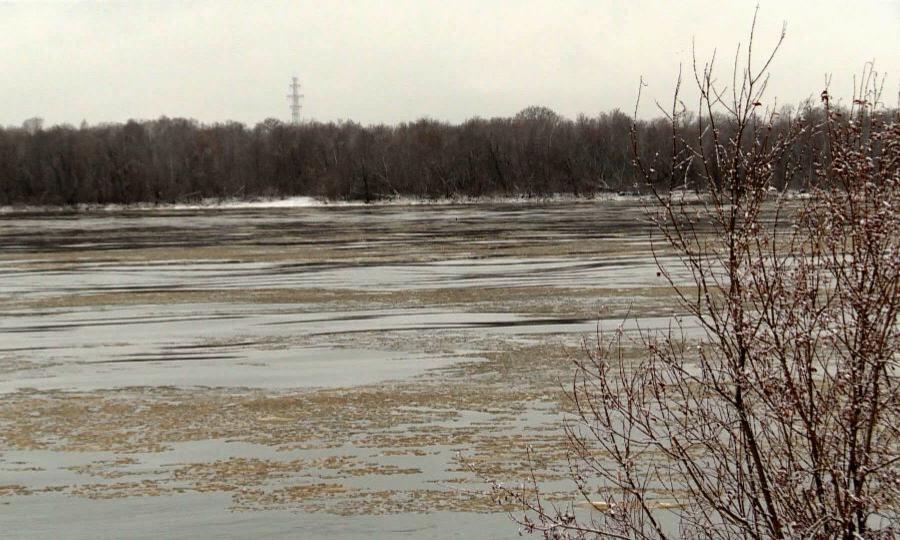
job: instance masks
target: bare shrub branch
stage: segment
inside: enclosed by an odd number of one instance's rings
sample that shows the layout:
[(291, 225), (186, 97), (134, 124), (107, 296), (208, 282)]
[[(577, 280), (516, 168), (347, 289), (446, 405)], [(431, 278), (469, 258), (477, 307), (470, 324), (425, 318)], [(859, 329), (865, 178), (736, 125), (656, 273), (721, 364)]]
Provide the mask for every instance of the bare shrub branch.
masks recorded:
[[(736, 55), (729, 103), (714, 77), (713, 62), (692, 65), (700, 99), (695, 129), (688, 129), (676, 90), (671, 113), (672, 155), (643, 157), (638, 129), (632, 128), (634, 164), (653, 199), (648, 208), (667, 251), (676, 253), (681, 269), (654, 248), (659, 274), (675, 292), (681, 317), (662, 333), (642, 332), (630, 339), (620, 327), (611, 338), (602, 334), (577, 362), (569, 393), (574, 413), (566, 421), (570, 474), (587, 510), (576, 516), (576, 505), (545, 507), (533, 476), (530, 489), (513, 490), (494, 483), (495, 495), (517, 501), (523, 530), (552, 538), (894, 538), (900, 504), (900, 408), (898, 311), (900, 294), (900, 121), (879, 109), (882, 80), (867, 63), (848, 111), (835, 107), (827, 90), (822, 93), (822, 106), (797, 115), (786, 130), (773, 130), (777, 108), (763, 106), (768, 71), (784, 33), (757, 70), (753, 68), (755, 16), (743, 66)], [(825, 138), (824, 152), (809, 156), (801, 142), (811, 135)], [(637, 343), (646, 353), (637, 362), (625, 359), (623, 349)], [(788, 185), (812, 185), (807, 197), (792, 196)], [(690, 182), (698, 194), (685, 193)]]

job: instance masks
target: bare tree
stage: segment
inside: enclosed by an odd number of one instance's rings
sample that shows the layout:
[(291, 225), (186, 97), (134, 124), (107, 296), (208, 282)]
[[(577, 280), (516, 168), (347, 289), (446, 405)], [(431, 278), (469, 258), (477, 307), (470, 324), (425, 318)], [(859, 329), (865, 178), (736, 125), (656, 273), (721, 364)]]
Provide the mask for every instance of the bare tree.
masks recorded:
[[(897, 320), (900, 296), (900, 122), (877, 115), (880, 79), (867, 66), (850, 109), (837, 111), (827, 90), (822, 95), (821, 123), (798, 117), (787, 130), (773, 130), (778, 108), (763, 101), (768, 68), (781, 40), (756, 68), (752, 29), (748, 48), (736, 57), (730, 88), (717, 87), (713, 62), (693, 68), (701, 102), (691, 131), (677, 91), (670, 114), (671, 152), (666, 159), (636, 160), (635, 165), (655, 199), (650, 211), (665, 246), (678, 256), (687, 275), (687, 283), (658, 257), (659, 274), (669, 282), (685, 317), (663, 334), (640, 334), (643, 359), (629, 365), (622, 354), (628, 338), (620, 329), (610, 338), (602, 335), (578, 362), (570, 394), (574, 412), (566, 423), (571, 475), (587, 509), (578, 516), (578, 503), (562, 507), (542, 501), (536, 482), (520, 490), (493, 484), (498, 501), (520, 505), (515, 518), (526, 531), (550, 538), (892, 538), (897, 534), (900, 503), (900, 406), (897, 364), (900, 357)], [(795, 149), (799, 139), (811, 130), (822, 133), (826, 151), (814, 156), (810, 195), (802, 199), (776, 187), (776, 169), (791, 183), (807, 172)], [(704, 189), (696, 201), (657, 186), (682, 187), (692, 175)], [(632, 137), (636, 157), (642, 155), (636, 130)]]

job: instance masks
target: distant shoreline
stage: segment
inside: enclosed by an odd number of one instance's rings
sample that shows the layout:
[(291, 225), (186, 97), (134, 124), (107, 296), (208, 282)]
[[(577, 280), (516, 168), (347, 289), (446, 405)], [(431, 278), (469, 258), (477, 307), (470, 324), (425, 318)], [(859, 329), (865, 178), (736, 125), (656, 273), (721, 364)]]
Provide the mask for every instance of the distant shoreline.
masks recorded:
[(159, 203), (48, 205), (14, 205), (0, 206), (0, 214), (43, 212), (102, 212), (158, 210), (197, 210), (266, 209), (349, 207), (419, 206), (467, 205), (494, 204), (525, 204), (572, 203), (602, 201), (637, 200), (646, 196), (604, 193), (587, 196), (576, 196), (569, 194), (559, 194), (536, 196), (501, 196), (434, 198), (399, 197), (379, 199), (370, 201), (331, 199), (303, 196), (279, 198), (222, 199), (213, 198), (187, 203)]
[[(224, 199), (210, 198), (194, 202), (180, 203), (88, 204), (64, 205), (12, 205), (0, 206), (0, 215), (36, 213), (77, 213), (147, 211), (153, 210), (170, 211), (213, 210), (324, 208), (358, 207), (448, 206), (459, 205), (489, 205), (493, 204), (528, 205), (601, 202), (640, 201), (649, 201), (653, 198), (648, 194), (639, 194), (632, 192), (600, 193), (587, 196), (563, 193), (537, 196), (463, 196), (448, 198), (421, 198), (405, 196), (373, 200), (368, 202), (361, 200), (330, 199), (304, 196), (277, 198)], [(809, 197), (805, 192), (791, 190), (784, 193), (788, 199), (796, 199)], [(701, 195), (692, 191), (675, 196), (682, 199), (701, 200)]]

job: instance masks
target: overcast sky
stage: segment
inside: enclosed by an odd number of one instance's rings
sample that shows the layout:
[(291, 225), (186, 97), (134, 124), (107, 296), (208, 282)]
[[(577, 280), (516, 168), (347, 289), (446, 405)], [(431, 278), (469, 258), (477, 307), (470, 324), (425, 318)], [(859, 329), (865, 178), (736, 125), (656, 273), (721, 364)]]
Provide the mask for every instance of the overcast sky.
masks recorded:
[[(745, 42), (756, 1), (531, 0), (237, 1), (157, 1), (79, 2), (60, 0), (0, 2), (0, 125), (20, 124), (26, 117), (41, 116), (48, 124), (115, 121), (183, 116), (207, 122), (234, 120), (252, 124), (269, 117), (290, 119), (287, 96), (289, 79), (295, 73), (304, 85), (303, 119), (323, 120), (352, 119), (366, 124), (410, 121), (424, 116), (456, 122), (472, 117), (510, 116), (528, 105), (545, 105), (570, 118), (582, 113), (592, 115), (617, 107), (631, 112), (641, 74), (649, 84), (641, 115), (653, 116), (652, 98), (665, 99), (672, 91), (679, 63), (690, 64), (692, 37), (702, 57), (718, 47), (724, 68), (739, 42)], [(900, 82), (900, 0), (761, 0), (756, 48), (761, 51), (774, 43), (785, 21), (788, 37), (773, 66), (769, 96), (781, 103), (795, 103), (822, 90), (825, 73), (833, 73), (832, 92), (849, 97), (854, 73), (874, 57), (878, 68), (888, 74), (887, 101), (895, 106)]]

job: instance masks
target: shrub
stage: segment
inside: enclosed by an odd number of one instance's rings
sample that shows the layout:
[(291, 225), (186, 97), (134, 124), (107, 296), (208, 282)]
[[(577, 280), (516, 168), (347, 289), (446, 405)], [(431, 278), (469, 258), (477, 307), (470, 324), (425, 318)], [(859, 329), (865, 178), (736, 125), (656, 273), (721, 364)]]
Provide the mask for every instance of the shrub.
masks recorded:
[[(671, 115), (671, 156), (634, 162), (655, 200), (648, 208), (666, 249), (676, 254), (688, 276), (688, 286), (658, 257), (659, 275), (669, 282), (684, 316), (665, 333), (643, 334), (637, 339), (647, 352), (635, 366), (622, 361), (625, 334), (620, 329), (577, 361), (570, 395), (574, 412), (565, 424), (573, 481), (590, 510), (579, 515), (576, 504), (560, 507), (542, 501), (536, 484), (520, 491), (493, 484), (497, 497), (521, 505), (515, 517), (525, 531), (549, 538), (883, 538), (897, 534), (900, 493), (900, 407), (897, 363), (900, 358), (897, 319), (900, 302), (900, 126), (897, 116), (880, 112), (879, 80), (868, 65), (849, 110), (835, 107), (827, 90), (821, 94), (821, 114), (799, 115), (788, 130), (774, 131), (775, 107), (763, 107), (766, 73), (777, 46), (757, 70), (752, 67), (753, 30), (744, 65), (735, 65), (735, 89), (717, 89), (712, 63), (694, 69), (701, 105), (693, 130), (684, 129), (687, 116), (676, 95)], [(656, 191), (662, 173), (669, 186), (682, 186), (692, 174), (703, 191), (695, 200), (673, 190)], [(797, 153), (797, 143), (812, 132), (825, 138), (825, 150), (813, 157)], [(811, 186), (808, 197), (793, 196), (784, 187), (801, 180)], [(776, 169), (791, 181), (775, 186)], [(638, 133), (633, 133), (635, 156), (641, 156)], [(724, 113), (732, 129), (719, 127)]]

